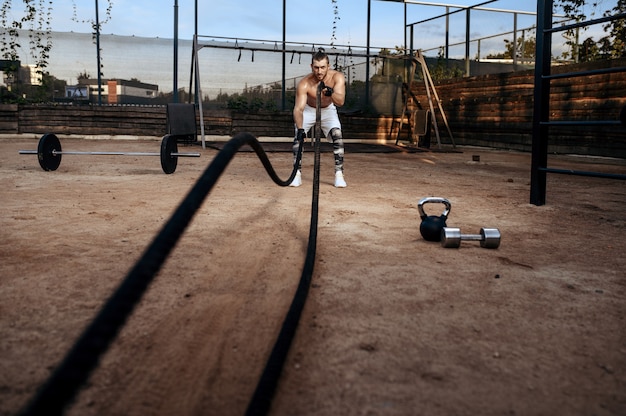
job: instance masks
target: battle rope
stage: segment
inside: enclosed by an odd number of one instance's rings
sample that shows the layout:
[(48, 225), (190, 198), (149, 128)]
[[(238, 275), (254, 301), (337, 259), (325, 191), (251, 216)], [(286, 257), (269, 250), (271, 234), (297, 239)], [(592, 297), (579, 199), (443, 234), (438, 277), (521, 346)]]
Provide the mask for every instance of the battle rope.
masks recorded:
[(321, 81), (318, 85), (316, 103), (316, 116), (314, 150), (314, 173), (311, 217), (308, 246), (304, 266), (299, 284), (275, 344), (248, 407), (246, 415), (266, 415), (269, 410), (282, 370), (285, 361), (297, 328), (298, 324), (308, 293), (313, 272), (316, 252), (318, 213), (320, 165), (321, 119), (321, 92), (325, 87)]
[(108, 348), (151, 283), (209, 193), (239, 148), (246, 144), (250, 145), (255, 151), (272, 180), (280, 186), (288, 186), (295, 177), (302, 153), (303, 141), (300, 142), (293, 170), (289, 178), (285, 181), (280, 180), (258, 140), (249, 133), (239, 133), (232, 138), (216, 156), (129, 273), (86, 329), (60, 364), (38, 391), (22, 412), (23, 415), (61, 415), (66, 407), (75, 396), (80, 387), (86, 382), (91, 372), (97, 367), (99, 358)]

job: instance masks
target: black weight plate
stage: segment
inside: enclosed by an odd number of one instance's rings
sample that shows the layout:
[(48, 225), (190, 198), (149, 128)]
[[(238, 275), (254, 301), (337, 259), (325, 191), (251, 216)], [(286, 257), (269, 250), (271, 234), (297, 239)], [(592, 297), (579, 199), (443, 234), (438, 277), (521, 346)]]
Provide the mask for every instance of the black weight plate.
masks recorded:
[(178, 156), (172, 156), (172, 153), (178, 153), (177, 141), (174, 136), (166, 135), (163, 139), (161, 145), (161, 149), (160, 154), (162, 170), (167, 174), (171, 174), (175, 172), (177, 166)]
[(60, 142), (56, 135), (48, 133), (43, 135), (38, 144), (38, 161), (43, 170), (48, 171), (54, 171), (60, 166), (62, 155), (60, 154), (54, 155), (53, 152), (55, 149), (58, 153), (62, 150)]

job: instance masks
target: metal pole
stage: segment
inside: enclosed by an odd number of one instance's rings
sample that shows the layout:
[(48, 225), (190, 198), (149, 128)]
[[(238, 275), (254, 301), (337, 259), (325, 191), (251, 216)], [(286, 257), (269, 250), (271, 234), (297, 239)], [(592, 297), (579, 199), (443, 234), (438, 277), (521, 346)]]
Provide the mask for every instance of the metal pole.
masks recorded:
[(178, 0), (175, 0), (174, 5), (174, 27), (173, 54), (174, 52), (173, 61), (173, 102), (177, 104), (179, 100), (178, 93)]
[(465, 58), (465, 62), (466, 76), (469, 77), (470, 75), (470, 56), (469, 58), (470, 50), (470, 15), (471, 9), (467, 7), (466, 14), (466, 33)]
[(445, 26), (446, 26), (445, 33), (445, 52), (446, 68), (450, 67), (449, 66), (449, 27), (450, 17), (449, 13), (450, 7), (446, 5), (446, 15)]
[(514, 13), (514, 18), (513, 39), (513, 46), (512, 51), (513, 57), (512, 55), (513, 61), (513, 67), (516, 71), (517, 69), (518, 60), (517, 57), (517, 39), (518, 21), (518, 17), (517, 13)]
[(408, 14), (407, 7), (407, 3), (404, 3), (404, 46), (403, 44), (404, 53), (406, 56), (406, 51), (408, 47), (407, 36), (407, 29), (406, 31), (407, 25), (407, 12)]
[(548, 31), (552, 28), (552, 12), (553, 0), (538, 0), (537, 7), (536, 56), (534, 90), (534, 106), (533, 111), (532, 134), (531, 176), (530, 185), (530, 203), (534, 205), (545, 205), (547, 180), (545, 168), (547, 167), (548, 149), (548, 126), (541, 123), (549, 121), (549, 112), (550, 80), (545, 77), (551, 73), (551, 49), (552, 44), (551, 35)]
[(526, 30), (524, 29), (522, 30), (521, 39), (521, 47), (520, 60), (520, 64), (525, 64), (525, 48), (526, 44), (525, 37)]
[(281, 108), (284, 112), (286, 109), (286, 56), (286, 0), (283, 0), (283, 22), (282, 35), (283, 39), (282, 46), (282, 67), (281, 90)]
[(366, 56), (367, 54), (365, 72), (366, 77), (365, 84), (365, 108), (369, 110), (369, 104), (370, 98), (369, 100), (370, 90), (370, 76), (369, 78), (370, 70), (369, 66), (370, 46), (370, 40), (371, 10), (371, 0), (368, 0), (367, 15), (367, 37)]
[[(195, 67), (194, 63), (197, 58), (196, 51), (197, 46), (198, 24), (198, 0), (195, 0), (194, 5), (194, 39), (192, 51), (192, 78), (195, 71)], [(196, 81), (194, 91), (194, 101), (197, 106), (199, 102), (199, 85)], [(204, 138), (204, 132), (202, 132), (202, 137)], [(202, 114), (200, 114), (201, 119), (202, 121)], [(205, 127), (202, 125), (202, 129)], [(204, 139), (203, 143), (204, 146)]]
[(96, 33), (97, 57), (97, 71), (98, 93), (98, 105), (102, 105), (102, 90), (101, 67), (100, 44), (100, 28), (99, 19), (98, 4), (98, 0), (95, 0), (96, 24), (95, 23)]

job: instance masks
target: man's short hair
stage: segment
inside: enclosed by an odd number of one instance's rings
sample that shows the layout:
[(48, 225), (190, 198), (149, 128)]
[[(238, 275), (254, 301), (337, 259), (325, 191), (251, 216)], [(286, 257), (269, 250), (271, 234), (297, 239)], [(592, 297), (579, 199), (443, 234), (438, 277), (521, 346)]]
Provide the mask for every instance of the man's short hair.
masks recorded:
[(321, 61), (325, 59), (329, 62), (329, 58), (324, 49), (323, 48), (319, 48), (318, 51), (313, 54), (312, 59), (312, 63), (315, 61)]

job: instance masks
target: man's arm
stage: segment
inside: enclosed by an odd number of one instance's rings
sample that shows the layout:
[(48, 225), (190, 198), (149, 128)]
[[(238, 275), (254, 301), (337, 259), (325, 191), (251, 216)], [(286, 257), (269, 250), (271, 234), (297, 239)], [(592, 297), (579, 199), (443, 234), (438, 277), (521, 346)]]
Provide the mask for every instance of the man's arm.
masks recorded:
[(293, 118), (297, 129), (303, 129), (303, 112), (307, 102), (307, 83), (303, 81), (298, 84), (296, 91), (295, 103), (293, 113)]
[(345, 78), (344, 74), (340, 72), (335, 72), (333, 81), (334, 79), (333, 94), (330, 96), (334, 104), (339, 107), (343, 106), (345, 102)]

